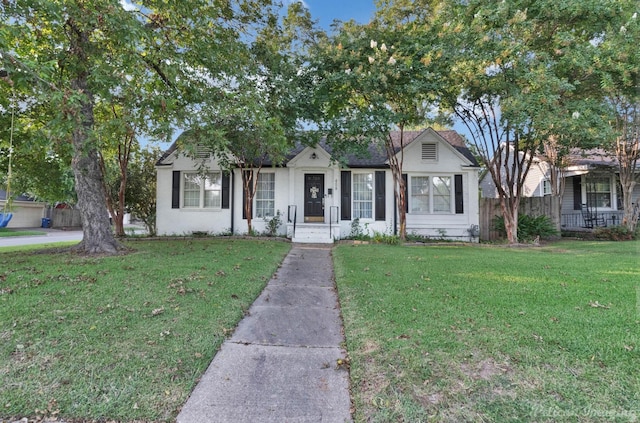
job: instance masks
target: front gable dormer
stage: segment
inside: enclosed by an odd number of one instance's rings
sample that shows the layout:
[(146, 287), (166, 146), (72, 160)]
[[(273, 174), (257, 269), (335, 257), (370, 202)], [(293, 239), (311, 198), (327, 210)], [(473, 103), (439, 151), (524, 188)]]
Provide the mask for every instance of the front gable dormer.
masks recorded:
[(318, 145), (314, 147), (306, 147), (286, 164), (286, 167), (292, 168), (303, 167), (314, 168), (321, 167), (326, 168), (331, 166), (331, 156), (327, 151)]

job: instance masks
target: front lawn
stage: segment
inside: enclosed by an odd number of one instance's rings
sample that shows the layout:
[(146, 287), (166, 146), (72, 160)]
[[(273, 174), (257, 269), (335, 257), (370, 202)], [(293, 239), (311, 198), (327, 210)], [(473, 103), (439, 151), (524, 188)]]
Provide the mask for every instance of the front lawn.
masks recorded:
[(0, 237), (4, 237), (27, 236), (37, 236), (46, 235), (46, 232), (40, 231), (28, 230), (20, 229), (0, 228)]
[(288, 243), (250, 240), (202, 240), (129, 242), (136, 251), (124, 256), (88, 258), (65, 253), (0, 252), (0, 412), (0, 420), (13, 418), (61, 417), (67, 419), (137, 421), (172, 421), (223, 341), (229, 335), (275, 271), (290, 247)]
[(586, 422), (639, 421), (640, 415), (640, 242), (562, 242), (545, 247), (517, 248), (474, 246), (427, 246), (341, 245), (334, 250), (335, 269), (351, 363), (351, 379), (357, 422), (486, 421)]

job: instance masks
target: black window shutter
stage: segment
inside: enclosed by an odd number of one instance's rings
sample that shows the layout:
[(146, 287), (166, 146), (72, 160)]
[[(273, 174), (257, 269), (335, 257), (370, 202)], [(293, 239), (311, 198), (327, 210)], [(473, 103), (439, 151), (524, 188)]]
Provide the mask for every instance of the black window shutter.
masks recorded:
[(386, 218), (386, 209), (385, 186), (385, 181), (386, 171), (375, 171), (375, 221), (384, 221)]
[(175, 209), (180, 208), (180, 193), (181, 171), (173, 171), (172, 180), (172, 208)]
[[(248, 201), (248, 194), (245, 188), (244, 181), (243, 179), (243, 219), (247, 219), (247, 212), (246, 207), (245, 207)], [(245, 171), (245, 178), (248, 179), (248, 183), (249, 187), (251, 187), (253, 183), (253, 172), (251, 171)], [(252, 217), (253, 215), (252, 205), (250, 202), (249, 207), (249, 211)]]
[(454, 177), (454, 182), (455, 204), (455, 214), (463, 214), (464, 212), (463, 186), (463, 175), (457, 173)]
[(581, 210), (582, 198), (581, 180), (581, 176), (574, 176), (573, 179), (573, 192), (574, 206), (574, 210)]
[(402, 178), (404, 182), (404, 186), (405, 208), (405, 213), (408, 213), (409, 209), (409, 194), (408, 179), (408, 175), (406, 174), (402, 174)]
[(351, 220), (351, 171), (342, 171), (341, 174), (341, 220)]
[(230, 176), (229, 172), (222, 172), (222, 185), (221, 187), (222, 191), (221, 196), (222, 194), (222, 206), (221, 204), (222, 209), (230, 209)]

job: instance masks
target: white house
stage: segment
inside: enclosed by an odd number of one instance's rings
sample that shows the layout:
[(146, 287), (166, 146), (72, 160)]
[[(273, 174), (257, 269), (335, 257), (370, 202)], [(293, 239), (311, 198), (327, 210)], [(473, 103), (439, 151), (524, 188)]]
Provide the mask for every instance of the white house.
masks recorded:
[[(280, 212), (283, 222), (279, 232), (297, 242), (331, 242), (350, 236), (354, 219), (363, 231), (393, 234), (397, 232), (399, 222), (393, 187), (393, 179), (385, 152), (372, 147), (367, 158), (350, 157), (344, 167), (331, 160), (331, 151), (324, 142), (312, 147), (299, 147), (292, 151), (284, 165), (277, 167), (263, 167), (258, 176), (258, 187), (252, 206), (254, 231), (263, 232), (268, 220)], [(426, 130), (405, 132), (404, 164), (403, 169), (408, 191), (407, 232), (431, 237), (476, 241), (479, 218), (478, 185), (479, 166), (462, 139), (455, 131)], [(242, 179), (239, 168), (226, 173), (221, 169), (215, 157), (207, 156), (207, 177), (203, 178), (198, 172), (197, 163), (179, 152), (180, 138), (157, 161), (157, 230), (159, 235), (187, 235), (195, 232), (247, 234), (247, 221), (244, 215)], [(399, 133), (392, 133), (395, 140)]]
[[(568, 164), (562, 171), (564, 182), (561, 211), (561, 227), (567, 229), (591, 226), (584, 220), (584, 212), (588, 211), (589, 215), (597, 216), (600, 224), (612, 226), (620, 223), (623, 214), (622, 205), (622, 194), (620, 190), (617, 159), (609, 153), (601, 149), (593, 149), (589, 150), (573, 149), (566, 159)], [(551, 165), (541, 157), (534, 157), (532, 164), (524, 184), (524, 195), (528, 197), (540, 197), (551, 195), (550, 174)], [(489, 172), (481, 178), (480, 184), (482, 196), (490, 198), (497, 197), (495, 186)], [(640, 202), (640, 184), (636, 184), (633, 194), (634, 203)]]

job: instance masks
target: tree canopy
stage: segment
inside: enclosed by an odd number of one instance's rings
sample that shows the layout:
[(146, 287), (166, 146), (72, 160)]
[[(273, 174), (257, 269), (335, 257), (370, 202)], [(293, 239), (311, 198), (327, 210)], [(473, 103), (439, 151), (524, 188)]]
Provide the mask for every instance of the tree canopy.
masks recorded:
[[(47, 118), (40, 139), (53, 141), (52, 145), (72, 146), (73, 156), (71, 162), (75, 178), (75, 189), (82, 214), (84, 237), (78, 249), (87, 253), (113, 253), (120, 249), (110, 230), (103, 186), (103, 176), (99, 165), (100, 133), (108, 128), (96, 121), (95, 111), (98, 104), (127, 104), (128, 113), (103, 123), (117, 126), (118, 120), (147, 134), (169, 136), (172, 127), (185, 127), (198, 124), (202, 109), (226, 98), (223, 81), (237, 81), (237, 58), (242, 64), (245, 41), (266, 25), (279, 9), (269, 0), (241, 0), (220, 2), (198, 1), (178, 2), (146, 1), (144, 7), (112, 0), (101, 0), (92, 2), (24, 0), (4, 2), (1, 9), (0, 46), (1, 65), (15, 90), (30, 102), (23, 119), (38, 122), (38, 109), (45, 109)], [(218, 102), (214, 107), (221, 110)]]

